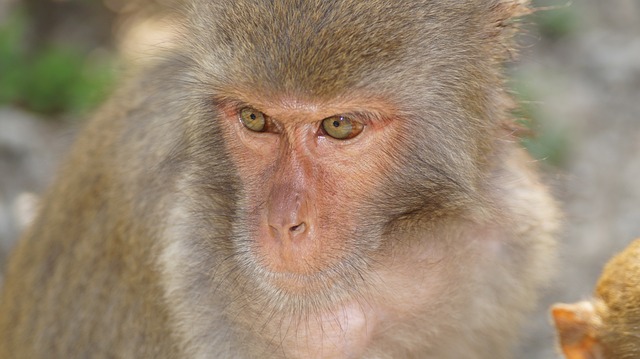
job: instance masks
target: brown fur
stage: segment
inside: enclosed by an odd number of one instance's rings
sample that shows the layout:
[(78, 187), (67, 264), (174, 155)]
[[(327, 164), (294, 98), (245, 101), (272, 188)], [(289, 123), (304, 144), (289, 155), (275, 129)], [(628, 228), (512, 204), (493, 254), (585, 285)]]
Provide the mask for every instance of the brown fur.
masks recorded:
[(639, 358), (640, 352), (640, 238), (628, 246), (624, 251), (617, 255), (607, 263), (597, 284), (594, 299), (589, 302), (583, 302), (575, 304), (556, 304), (553, 309), (553, 313), (559, 336), (560, 346), (568, 359), (626, 359)]
[[(532, 162), (503, 126), (509, 115), (510, 101), (504, 90), (501, 65), (510, 55), (514, 18), (527, 12), (524, 3), (515, 0), (451, 1), (200, 0), (185, 6), (183, 33), (174, 52), (156, 64), (145, 67), (115, 94), (83, 131), (34, 222), (11, 256), (0, 304), (0, 358), (80, 357), (311, 358), (508, 358), (524, 313), (531, 308), (552, 261), (556, 208), (531, 167)], [(287, 214), (288, 201), (299, 196), (306, 201), (298, 208), (317, 234), (307, 258), (274, 256), (260, 228), (265, 213)], [(340, 144), (320, 139), (313, 147), (303, 140), (325, 117), (343, 113), (366, 117), (369, 125), (357, 140)], [(238, 107), (249, 105), (279, 121), (279, 132), (255, 135), (240, 127), (236, 117)], [(294, 268), (290, 274), (276, 275), (269, 268)]]

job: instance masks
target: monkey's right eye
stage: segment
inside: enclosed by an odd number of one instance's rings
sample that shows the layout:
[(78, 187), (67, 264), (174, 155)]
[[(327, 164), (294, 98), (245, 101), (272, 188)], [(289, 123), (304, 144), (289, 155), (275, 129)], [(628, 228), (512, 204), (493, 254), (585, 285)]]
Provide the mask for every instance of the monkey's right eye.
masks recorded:
[(261, 132), (265, 131), (266, 127), (266, 115), (259, 111), (255, 109), (249, 107), (245, 107), (240, 110), (239, 114), (239, 118), (243, 125), (248, 129), (255, 132)]
[(356, 136), (361, 133), (365, 126), (362, 123), (355, 121), (348, 117), (342, 116), (333, 116), (328, 118), (327, 118), (322, 121), (322, 128), (326, 134), (333, 138), (340, 140), (350, 139)]

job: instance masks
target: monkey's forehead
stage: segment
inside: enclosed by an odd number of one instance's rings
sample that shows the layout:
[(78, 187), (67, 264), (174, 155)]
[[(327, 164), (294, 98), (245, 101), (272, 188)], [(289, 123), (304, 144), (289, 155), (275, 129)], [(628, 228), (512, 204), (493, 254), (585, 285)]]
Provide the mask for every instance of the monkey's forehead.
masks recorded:
[(503, 41), (500, 26), (516, 13), (516, 1), (494, 0), (487, 1), (467, 0), (410, 1), (312, 0), (256, 0), (210, 1), (198, 0), (193, 3), (187, 17), (196, 60), (208, 73), (212, 81), (221, 81), (267, 93), (282, 92), (324, 98), (336, 97), (346, 91), (368, 86), (380, 92), (386, 89), (398, 91), (398, 83), (433, 81), (437, 75), (464, 79), (460, 69), (470, 69), (501, 57), (499, 53), (509, 46), (496, 46), (496, 41)]

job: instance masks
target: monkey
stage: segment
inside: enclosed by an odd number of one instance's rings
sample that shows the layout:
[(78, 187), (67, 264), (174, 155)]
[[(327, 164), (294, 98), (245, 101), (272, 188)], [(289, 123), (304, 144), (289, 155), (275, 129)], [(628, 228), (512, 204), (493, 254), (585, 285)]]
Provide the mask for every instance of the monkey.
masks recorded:
[(552, 315), (558, 336), (559, 345), (567, 359), (628, 359), (640, 357), (640, 239), (636, 239), (624, 250), (609, 261), (606, 265), (596, 287), (594, 296), (591, 300), (570, 304), (556, 304), (552, 306)]
[(532, 10), (524, 0), (392, 1), (320, 0), (192, 0), (182, 5), (176, 38), (162, 55), (135, 68), (82, 130), (49, 191), (43, 196), (35, 219), (18, 242), (8, 262), (0, 304), (0, 358), (457, 358), (510, 358), (515, 348), (520, 324), (535, 304), (537, 291), (550, 279), (559, 219), (557, 205), (538, 174), (537, 165), (519, 143), (511, 113), (515, 103), (505, 85), (504, 63), (513, 58), (519, 18)]

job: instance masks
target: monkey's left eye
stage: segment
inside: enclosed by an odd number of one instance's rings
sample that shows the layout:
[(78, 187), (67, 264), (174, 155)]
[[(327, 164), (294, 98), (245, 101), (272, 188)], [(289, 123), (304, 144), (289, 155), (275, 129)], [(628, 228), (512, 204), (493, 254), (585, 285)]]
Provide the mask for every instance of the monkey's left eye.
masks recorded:
[(322, 128), (327, 135), (336, 139), (343, 140), (350, 139), (356, 136), (362, 132), (364, 125), (361, 123), (344, 116), (333, 116), (328, 118), (327, 118), (322, 121)]
[(256, 132), (263, 132), (266, 128), (266, 115), (259, 111), (255, 109), (249, 107), (245, 107), (240, 110), (239, 115), (240, 120), (245, 127), (250, 130)]

